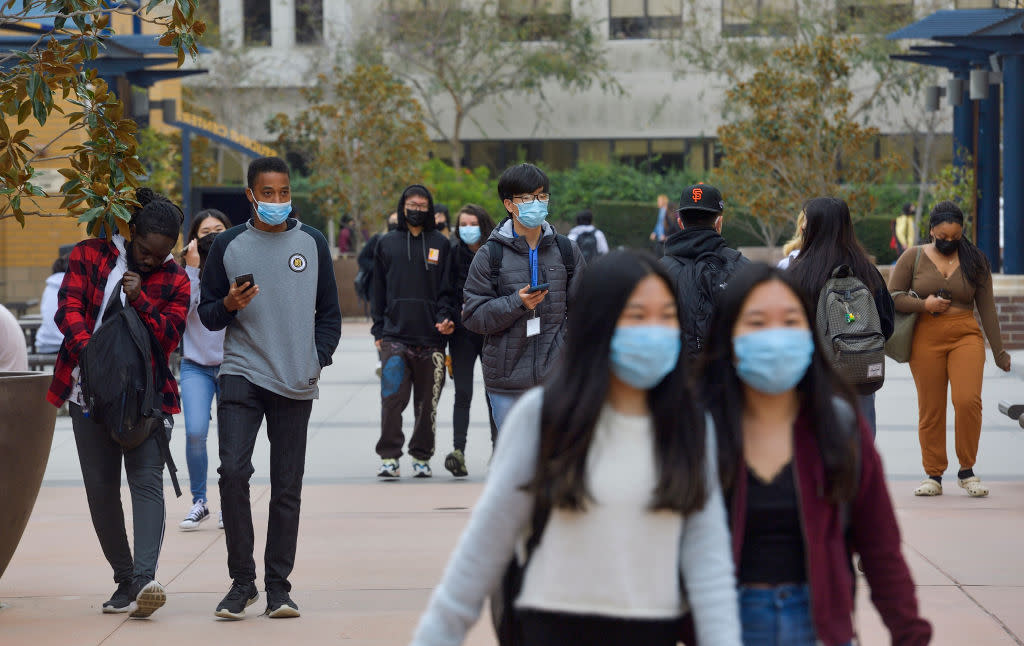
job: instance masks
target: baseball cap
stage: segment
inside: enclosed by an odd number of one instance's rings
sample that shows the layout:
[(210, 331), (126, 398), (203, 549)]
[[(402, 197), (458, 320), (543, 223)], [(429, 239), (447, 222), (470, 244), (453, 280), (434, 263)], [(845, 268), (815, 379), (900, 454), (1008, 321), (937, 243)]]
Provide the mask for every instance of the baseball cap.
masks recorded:
[(715, 187), (702, 183), (687, 187), (680, 196), (678, 212), (689, 211), (698, 211), (710, 213), (721, 213), (724, 209), (724, 204), (720, 191)]

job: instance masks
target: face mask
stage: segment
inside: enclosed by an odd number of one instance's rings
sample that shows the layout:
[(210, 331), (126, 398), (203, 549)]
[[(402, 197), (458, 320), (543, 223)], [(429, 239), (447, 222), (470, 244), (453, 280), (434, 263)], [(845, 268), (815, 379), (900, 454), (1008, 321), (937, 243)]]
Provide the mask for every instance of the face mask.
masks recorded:
[(517, 205), (519, 212), (518, 219), (522, 225), (528, 228), (535, 228), (541, 225), (545, 221), (548, 214), (548, 204), (536, 199), (530, 203), (520, 204)]
[(810, 365), (814, 348), (814, 341), (811, 331), (806, 329), (772, 328), (736, 336), (733, 341), (737, 373), (741, 380), (753, 389), (769, 394), (780, 394), (793, 388), (801, 381)]
[(960, 240), (935, 240), (934, 244), (937, 251), (944, 255), (948, 256), (954, 254), (959, 248), (960, 244)]
[(680, 333), (678, 329), (657, 325), (648, 326), (627, 326), (617, 327), (611, 341), (611, 368), (614, 374), (625, 383), (635, 388), (645, 390), (652, 388), (661, 382), (676, 367), (681, 347)]
[(283, 203), (269, 203), (256, 201), (256, 211), (260, 220), (266, 224), (273, 226), (279, 225), (285, 221), (291, 213), (292, 209), (291, 201)]
[(459, 235), (463, 242), (470, 245), (475, 244), (480, 240), (481, 234), (480, 226), (459, 226)]
[(407, 209), (405, 213), (406, 221), (409, 226), (422, 227), (427, 221), (429, 213), (425, 210), (411, 210)]
[(397, 230), (397, 223), (393, 223), (389, 221), (387, 224), (387, 229), (389, 232)]

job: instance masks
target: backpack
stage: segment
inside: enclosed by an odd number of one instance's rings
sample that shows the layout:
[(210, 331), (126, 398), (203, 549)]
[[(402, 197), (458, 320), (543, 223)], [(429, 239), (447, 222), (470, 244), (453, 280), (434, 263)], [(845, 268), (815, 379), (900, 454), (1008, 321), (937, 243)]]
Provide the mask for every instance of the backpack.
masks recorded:
[(161, 406), (162, 395), (160, 385), (169, 371), (161, 349), (152, 333), (133, 307), (123, 307), (120, 301), (121, 283), (119, 282), (109, 300), (102, 324), (92, 336), (79, 358), (80, 379), (85, 407), (90, 418), (105, 427), (114, 441), (128, 451), (139, 446), (153, 434), (157, 435), (164, 461), (168, 466), (177, 496), (181, 496), (174, 463), (169, 450), (169, 439)]
[(816, 320), (816, 328), (823, 351), (838, 374), (861, 394), (869, 394), (879, 389), (884, 381), (885, 371), (884, 336), (881, 330), (880, 319), (871, 290), (859, 279), (853, 275), (849, 266), (841, 265), (834, 270), (818, 296)]
[(587, 263), (591, 263), (593, 259), (598, 256), (598, 243), (596, 231), (587, 231), (579, 234), (576, 240), (577, 245)]
[[(487, 240), (490, 261), (492, 290), (495, 294), (500, 296), (499, 287), (500, 274), (505, 246), (495, 240)], [(575, 261), (572, 250), (572, 242), (564, 235), (556, 234), (556, 243), (559, 249), (567, 274), (567, 286), (571, 284), (575, 271)]]
[(709, 333), (712, 316), (720, 294), (725, 288), (729, 279), (743, 261), (742, 253), (730, 248), (723, 248), (719, 251), (701, 253), (697, 258), (691, 261), (674, 256), (665, 256), (676, 261), (679, 268), (674, 276), (677, 291), (680, 296), (680, 302), (685, 310), (685, 325), (686, 351), (691, 358), (700, 354), (706, 344), (706, 340)]

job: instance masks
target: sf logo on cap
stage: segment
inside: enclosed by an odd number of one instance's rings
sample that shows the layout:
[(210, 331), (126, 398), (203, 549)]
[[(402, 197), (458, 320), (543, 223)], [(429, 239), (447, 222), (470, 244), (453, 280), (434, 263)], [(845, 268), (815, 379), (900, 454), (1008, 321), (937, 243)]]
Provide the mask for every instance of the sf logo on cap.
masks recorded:
[(699, 202), (702, 197), (703, 192), (701, 188), (692, 188), (692, 198), (695, 203)]

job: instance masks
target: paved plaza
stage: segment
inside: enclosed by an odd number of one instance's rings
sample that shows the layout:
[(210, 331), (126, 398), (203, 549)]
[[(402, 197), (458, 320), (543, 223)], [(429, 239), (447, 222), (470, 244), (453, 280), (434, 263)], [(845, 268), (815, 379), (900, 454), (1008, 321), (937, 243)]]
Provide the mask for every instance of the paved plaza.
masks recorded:
[[(402, 482), (378, 482), (374, 475), (379, 462), (373, 451), (379, 429), (379, 387), (374, 372), (376, 357), (366, 323), (346, 322), (334, 365), (326, 369), (310, 423), (305, 488), (293, 596), (304, 614), (297, 620), (271, 620), (261, 616), (264, 600), (251, 607), (247, 621), (216, 621), (212, 612), (228, 587), (225, 542), (213, 519), (191, 534), (176, 530), (189, 506), (183, 423), (178, 415), (172, 447), (186, 495), (175, 501), (168, 481), (168, 526), (158, 577), (168, 590), (168, 604), (148, 620), (127, 620), (124, 615), (102, 615), (98, 609), (115, 587), (91, 527), (69, 417), (59, 417), (42, 492), (22, 542), (0, 584), (0, 646), (186, 645), (341, 644), (395, 646), (405, 644), (479, 493), (490, 451), (482, 384), (478, 379), (467, 452), (470, 478), (455, 482), (443, 469), (442, 456), (450, 450), (453, 386), (446, 385), (438, 415), (438, 445), (433, 481), (412, 481), (410, 463), (404, 458)], [(1024, 399), (1024, 353), (1014, 353), (1021, 366), (1008, 376), (987, 363), (983, 397), (985, 409), (978, 473), (993, 489), (989, 499), (971, 500), (955, 486), (955, 472), (947, 475), (944, 497), (919, 499), (910, 494), (921, 474), (915, 391), (908, 367), (890, 363), (885, 388), (878, 394), (879, 441), (903, 533), (905, 554), (914, 574), (923, 613), (936, 626), (935, 644), (957, 646), (1024, 644), (1024, 562), (1018, 550), (1024, 530), (1024, 430), (996, 410), (999, 399)], [(262, 573), (261, 557), (267, 522), (268, 448), (264, 435), (257, 445), (252, 493), (257, 540), (257, 571)], [(871, 604), (861, 579), (858, 620), (861, 643), (871, 645), (890, 643)], [(210, 436), (212, 509), (219, 509), (215, 473), (217, 449), (215, 419)], [(495, 644), (485, 616), (466, 643), (476, 646)], [(948, 443), (954, 470), (951, 434)]]

